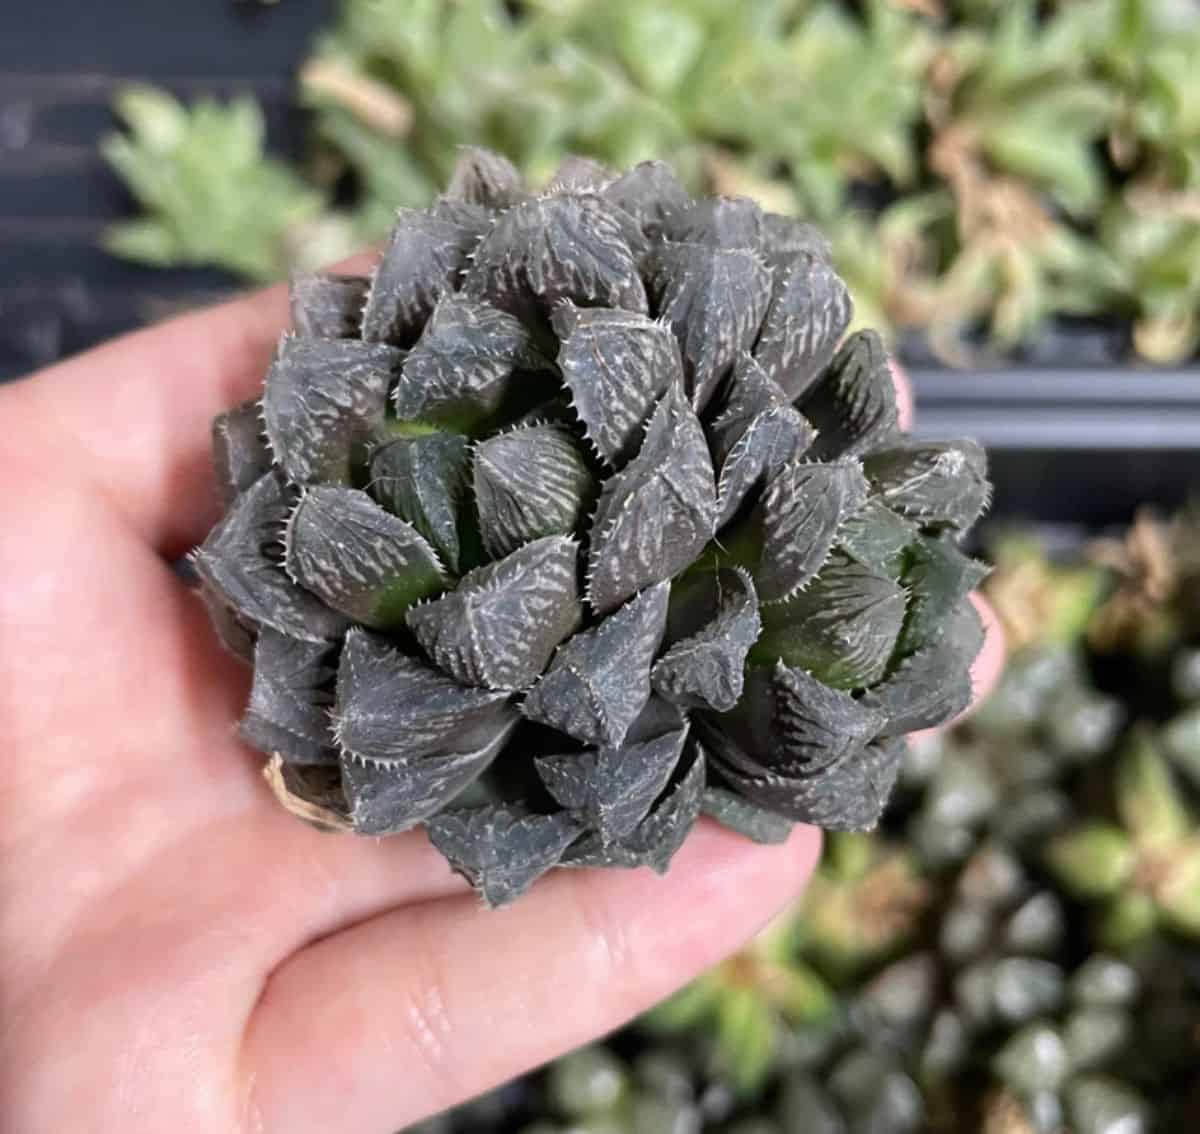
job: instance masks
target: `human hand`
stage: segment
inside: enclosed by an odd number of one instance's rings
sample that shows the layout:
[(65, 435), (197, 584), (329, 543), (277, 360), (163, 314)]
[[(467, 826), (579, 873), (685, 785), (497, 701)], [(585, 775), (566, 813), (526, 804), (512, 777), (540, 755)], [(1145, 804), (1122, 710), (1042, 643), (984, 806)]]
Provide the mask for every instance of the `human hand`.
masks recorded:
[[(479, 1092), (625, 1021), (740, 945), (798, 893), (815, 863), (820, 835), (802, 827), (781, 847), (761, 847), (703, 821), (662, 879), (644, 871), (559, 871), (510, 908), (487, 912), (418, 832), (378, 841), (315, 832), (282, 811), (258, 773), (260, 762), (235, 736), (249, 675), (219, 649), (202, 606), (169, 567), (211, 527), (219, 512), (210, 469), (210, 421), (216, 413), (254, 394), (286, 317), (286, 295), (274, 290), (140, 332), (0, 391), (5, 450), (0, 460), (0, 717), (4, 730), (5, 791), (0, 809), (0, 1098), (6, 1132), (29, 1134), (85, 1127), (96, 1134), (343, 1131), (384, 1134)], [(978, 693), (994, 680), (1003, 648), (993, 631), (974, 671)]]

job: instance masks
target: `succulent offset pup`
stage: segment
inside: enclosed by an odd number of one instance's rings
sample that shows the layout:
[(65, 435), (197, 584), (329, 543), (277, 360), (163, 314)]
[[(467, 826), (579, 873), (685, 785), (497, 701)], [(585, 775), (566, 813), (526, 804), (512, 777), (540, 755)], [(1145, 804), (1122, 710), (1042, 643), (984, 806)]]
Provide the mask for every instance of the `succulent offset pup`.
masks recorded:
[(973, 442), (915, 443), (901, 435), (888, 359), (875, 332), (846, 333), (852, 306), (819, 232), (742, 199), (691, 200), (666, 165), (650, 161), (620, 176), (581, 158), (569, 160), (544, 192), (530, 193), (504, 158), (466, 149), (446, 193), (428, 210), (404, 210), (371, 279), (318, 275), (293, 282), (292, 323), (267, 374), (263, 396), (215, 420), (215, 466), (229, 508), (193, 560), (221, 638), (255, 667), (242, 736), (270, 757), (266, 775), (285, 806), (319, 825), (381, 836), (424, 824), (436, 848), (495, 905), (510, 901), (554, 865), (666, 866), (701, 812), (761, 841), (781, 840), (795, 821), (843, 830), (875, 825), (896, 777), (904, 733), (944, 722), (965, 707), (983, 628), (967, 596), (983, 572), (956, 544), (988, 501), (984, 454)]

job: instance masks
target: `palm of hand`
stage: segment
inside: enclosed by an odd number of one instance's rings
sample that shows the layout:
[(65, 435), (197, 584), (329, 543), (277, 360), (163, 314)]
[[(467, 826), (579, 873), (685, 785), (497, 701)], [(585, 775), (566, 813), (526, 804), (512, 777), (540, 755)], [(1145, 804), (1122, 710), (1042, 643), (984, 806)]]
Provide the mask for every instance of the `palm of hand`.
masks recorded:
[(452, 1104), (617, 1024), (737, 946), (797, 892), (816, 856), (817, 835), (801, 829), (784, 848), (761, 848), (707, 826), (694, 834), (666, 880), (638, 872), (572, 872), (550, 877), (510, 910), (486, 913), (418, 833), (378, 842), (311, 831), (278, 808), (233, 729), (246, 695), (247, 674), (217, 646), (204, 611), (167, 565), (212, 523), (207, 428), (213, 413), (252, 394), (283, 318), (283, 296), (273, 292), (147, 331), (0, 392), (0, 415), (10, 447), (0, 465), (9, 489), (0, 504), (0, 706), (7, 787), (0, 808), (0, 1092), (14, 1134), (68, 1129), (85, 1116), (91, 1131), (387, 1131)]

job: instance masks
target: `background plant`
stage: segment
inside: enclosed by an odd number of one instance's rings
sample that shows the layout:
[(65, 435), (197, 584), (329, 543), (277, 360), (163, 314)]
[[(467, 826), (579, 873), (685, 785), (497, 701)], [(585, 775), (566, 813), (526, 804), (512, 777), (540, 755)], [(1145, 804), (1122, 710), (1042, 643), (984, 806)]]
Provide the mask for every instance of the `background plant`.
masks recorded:
[(591, 155), (621, 168), (646, 157), (666, 157), (698, 188), (756, 196), (772, 209), (802, 213), (827, 227), (865, 322), (926, 329), (943, 357), (965, 362), (985, 339), (1006, 352), (1021, 348), (1054, 316), (1103, 316), (1130, 325), (1133, 345), (1145, 358), (1172, 362), (1192, 355), (1200, 338), (1200, 123), (1200, 16), (1187, 0), (749, 0), (671, 0), (650, 6), (636, 0), (342, 0), (335, 23), (319, 36), (298, 76), (298, 97), (313, 111), (312, 144), (301, 170), (290, 171), (263, 152), (260, 117), (246, 101), (183, 108), (140, 90), (117, 104), (128, 130), (105, 151), (141, 202), (145, 216), (111, 231), (110, 248), (147, 263), (212, 263), (253, 278), (269, 278), (381, 237), (396, 206), (424, 205), (451, 170), (459, 144), (485, 144), (509, 154), (535, 182), (545, 178), (568, 151)]

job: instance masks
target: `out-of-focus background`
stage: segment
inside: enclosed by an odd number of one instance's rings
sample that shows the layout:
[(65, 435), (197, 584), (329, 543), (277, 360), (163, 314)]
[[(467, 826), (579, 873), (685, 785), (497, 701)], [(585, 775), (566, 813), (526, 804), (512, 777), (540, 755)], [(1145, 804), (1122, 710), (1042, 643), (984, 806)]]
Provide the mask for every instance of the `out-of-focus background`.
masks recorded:
[[(448, 173), (458, 144), (482, 142), (510, 153), (536, 182), (572, 150), (622, 165), (653, 155), (671, 158), (696, 188), (754, 195), (773, 208), (804, 213), (826, 227), (864, 323), (885, 327), (919, 384), (925, 433), (960, 432), (966, 419), (998, 461), (998, 507), (1063, 521), (1120, 522), (1147, 496), (1177, 505), (1187, 493), (1186, 455), (1200, 440), (1200, 93), (1197, 80), (1200, 34), (1196, 0), (686, 0), (649, 4), (639, 0), (211, 0), (164, 9), (150, 0), (123, 0), (98, 15), (76, 0), (47, 0), (7, 20), (0, 41), (0, 376), (14, 376), (177, 307), (333, 259), (381, 236), (396, 205), (427, 202)], [(1174, 370), (1170, 382), (1144, 374), (1148, 367)], [(1057, 489), (1048, 499), (1039, 486), (1053, 474)]]
[[(295, 72), (314, 34), (336, 11), (327, 0), (289, 0), (276, 6), (215, 0), (164, 7), (152, 0), (118, 0), (102, 12), (77, 0), (49, 0), (0, 17), (0, 376), (10, 378), (160, 316), (171, 308), (207, 300), (243, 284), (239, 267), (211, 254), (129, 258), (108, 251), (105, 237), (114, 223), (134, 220), (141, 211), (130, 180), (122, 177), (104, 155), (119, 124), (117, 102), (143, 84), (193, 105), (199, 100), (252, 99), (253, 132), (276, 154), (303, 157), (307, 119), (297, 102)], [(194, 131), (190, 149), (207, 171), (189, 175), (181, 137), (171, 138), (160, 114), (157, 130), (147, 115), (140, 117), (142, 165), (156, 165), (164, 201), (173, 194), (166, 182), (176, 182), (174, 221), (185, 229), (207, 230), (232, 208), (260, 212), (268, 226), (279, 203), (245, 180), (232, 152), (239, 144), (231, 111), (221, 110), (221, 124), (207, 135)], [(156, 142), (162, 148), (157, 161), (150, 160)], [(254, 137), (241, 144), (259, 150)]]
[(0, 31), (0, 377), (9, 379), (184, 306), (328, 262), (381, 238), (396, 206), (427, 203), (467, 142), (504, 150), (537, 182), (573, 151), (620, 166), (665, 156), (697, 190), (755, 196), (773, 210), (803, 213), (826, 228), (863, 322), (882, 328), (914, 377), (924, 435), (975, 434), (988, 446), (997, 495), (978, 549), (997, 566), (986, 588), (1009, 636), (1013, 659), (999, 691), (972, 722), (914, 747), (895, 806), (876, 835), (831, 837), (815, 884), (798, 908), (743, 953), (625, 1032), (426, 1127), (427, 1131), (523, 1131), (527, 1134), (958, 1134), (1139, 1134), (1200, 1128), (1200, 510), (1185, 504), (1200, 475), (1200, 10), (1197, 0), (704, 0), (198, 0), (185, 4), (43, 0), (4, 17)]

